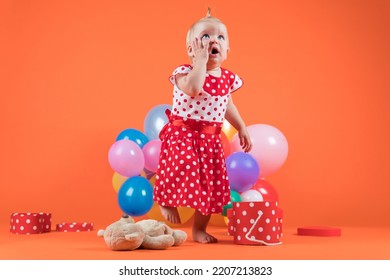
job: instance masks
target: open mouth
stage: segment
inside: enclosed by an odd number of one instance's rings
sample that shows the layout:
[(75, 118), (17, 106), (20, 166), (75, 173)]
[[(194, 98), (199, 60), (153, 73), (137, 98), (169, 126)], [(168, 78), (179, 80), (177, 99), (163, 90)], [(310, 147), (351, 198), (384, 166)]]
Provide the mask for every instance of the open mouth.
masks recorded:
[(214, 48), (211, 50), (211, 54), (218, 54), (219, 53), (218, 49)]

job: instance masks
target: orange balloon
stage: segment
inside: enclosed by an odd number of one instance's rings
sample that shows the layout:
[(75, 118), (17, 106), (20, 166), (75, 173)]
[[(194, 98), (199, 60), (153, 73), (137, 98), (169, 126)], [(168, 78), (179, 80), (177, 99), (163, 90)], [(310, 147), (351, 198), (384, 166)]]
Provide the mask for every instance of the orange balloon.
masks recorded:
[(119, 173), (115, 172), (114, 173), (112, 179), (112, 184), (115, 191), (118, 192), (119, 189), (122, 185), (128, 178), (128, 177), (120, 175)]
[(222, 131), (221, 133), (222, 145), (224, 152), (224, 154), (225, 158), (229, 156), (231, 152), (230, 143), (225, 133)]
[(222, 216), (224, 217), (224, 221), (227, 226), (229, 223), (229, 218), (226, 216)]
[(153, 219), (159, 221), (164, 221), (168, 226), (172, 227), (176, 227), (181, 226), (190, 220), (194, 214), (195, 210), (191, 208), (187, 207), (178, 207), (178, 211), (180, 216), (181, 224), (173, 224), (167, 221), (162, 215), (158, 204), (155, 202), (152, 207), (150, 211), (146, 214), (148, 218)]
[(227, 226), (227, 223), (226, 223), (224, 218), (226, 218), (220, 214), (213, 214), (210, 219), (209, 224), (212, 225), (216, 226), (225, 227)]
[(226, 135), (229, 141), (230, 140), (234, 137), (233, 136), (237, 133), (237, 130), (225, 119), (222, 126), (222, 133), (223, 131)]

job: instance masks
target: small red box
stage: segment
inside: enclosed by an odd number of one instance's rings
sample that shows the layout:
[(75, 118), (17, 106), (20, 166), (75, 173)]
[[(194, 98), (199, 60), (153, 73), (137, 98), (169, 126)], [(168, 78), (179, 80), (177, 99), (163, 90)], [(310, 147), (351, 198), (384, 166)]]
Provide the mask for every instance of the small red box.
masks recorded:
[(88, 222), (80, 223), (74, 222), (72, 223), (61, 223), (56, 225), (56, 231), (63, 232), (75, 232), (88, 231), (92, 231), (93, 229), (93, 223), (86, 223)]
[(34, 234), (47, 233), (51, 231), (51, 213), (12, 213), (10, 219), (10, 232), (14, 234)]
[(282, 243), (280, 239), (282, 236), (282, 225), (283, 211), (278, 206), (278, 202), (235, 202), (233, 205), (233, 226), (234, 243), (242, 245), (278, 245)]

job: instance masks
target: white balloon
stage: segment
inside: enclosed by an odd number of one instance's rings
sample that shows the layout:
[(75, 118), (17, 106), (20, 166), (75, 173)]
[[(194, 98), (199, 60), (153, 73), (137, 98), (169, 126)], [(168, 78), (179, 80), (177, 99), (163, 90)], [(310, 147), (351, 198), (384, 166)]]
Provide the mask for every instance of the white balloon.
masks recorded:
[(260, 202), (264, 201), (262, 194), (258, 191), (254, 190), (249, 190), (242, 192), (240, 196), (241, 196), (242, 202)]
[(171, 110), (173, 106), (166, 104), (162, 104), (152, 108), (147, 114), (144, 120), (144, 131), (149, 140), (158, 139), (159, 139), (159, 134), (162, 129), (169, 121), (166, 112), (167, 109)]

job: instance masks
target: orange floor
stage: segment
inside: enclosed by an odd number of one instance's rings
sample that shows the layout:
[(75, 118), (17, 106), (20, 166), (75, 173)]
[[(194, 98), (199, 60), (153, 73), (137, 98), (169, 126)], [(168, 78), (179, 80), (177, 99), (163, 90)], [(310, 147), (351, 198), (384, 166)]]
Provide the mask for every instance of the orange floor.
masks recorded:
[[(390, 260), (390, 228), (342, 228), (342, 237), (309, 237), (296, 235), (296, 228), (288, 228), (284, 230), (283, 244), (276, 246), (254, 246), (234, 245), (232, 237), (227, 235), (225, 227), (210, 227), (209, 231), (219, 239), (219, 243), (205, 245), (196, 243), (190, 240), (181, 246), (159, 251), (149, 250), (141, 250), (121, 252), (112, 251), (107, 248), (103, 239), (96, 236), (97, 231), (76, 233), (70, 233), (54, 232), (36, 235), (15, 235), (8, 232), (8, 225), (0, 225), (0, 259), (21, 260), (43, 260), (47, 259), (66, 260), (70, 259), (75, 260), (88, 259), (92, 260), (131, 259), (143, 260), (160, 259), (172, 260), (176, 259), (191, 260), (197, 259), (224, 260), (247, 259), (290, 260), (330, 259), (339, 260), (345, 259), (358, 260)], [(189, 233), (190, 228), (181, 228)]]

